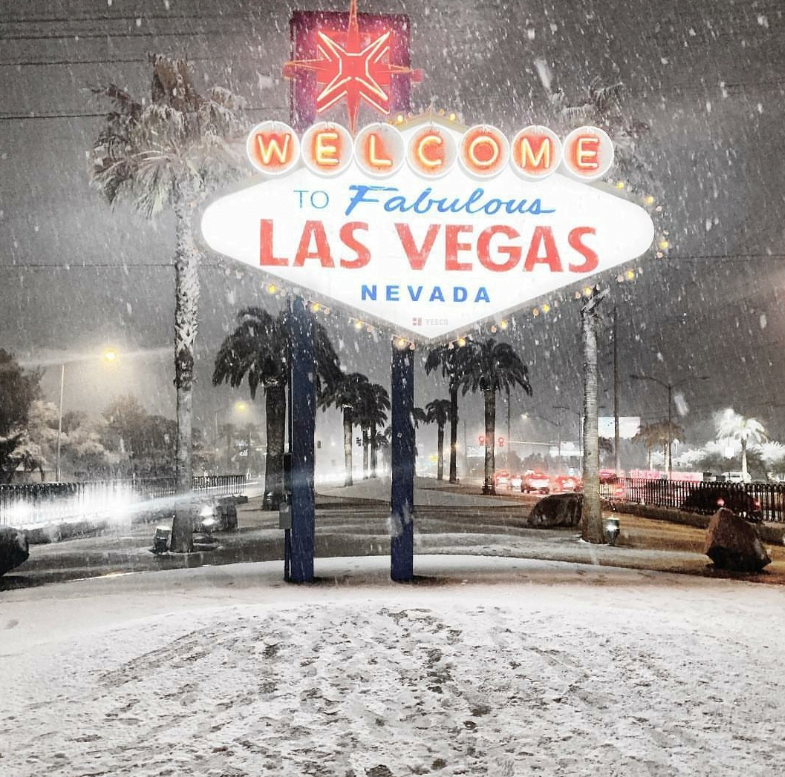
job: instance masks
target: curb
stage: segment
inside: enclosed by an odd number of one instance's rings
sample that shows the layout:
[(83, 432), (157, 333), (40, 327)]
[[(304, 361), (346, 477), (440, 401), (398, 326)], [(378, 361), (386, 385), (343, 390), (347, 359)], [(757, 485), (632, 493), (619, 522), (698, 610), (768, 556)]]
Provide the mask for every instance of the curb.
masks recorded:
[[(682, 511), (675, 508), (660, 507), (629, 502), (617, 501), (615, 505), (617, 513), (633, 515), (640, 517), (655, 519), (706, 530), (713, 516)], [(765, 543), (780, 546), (785, 545), (785, 524), (763, 522), (754, 524), (758, 529), (761, 540)]]

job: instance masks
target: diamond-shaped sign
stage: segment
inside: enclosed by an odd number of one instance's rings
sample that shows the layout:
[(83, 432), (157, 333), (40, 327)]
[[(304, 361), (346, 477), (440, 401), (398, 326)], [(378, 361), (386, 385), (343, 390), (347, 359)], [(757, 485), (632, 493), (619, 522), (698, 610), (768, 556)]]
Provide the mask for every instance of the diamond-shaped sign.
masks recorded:
[[(326, 178), (301, 163), (290, 174), (259, 180), (212, 203), (203, 214), (202, 233), (210, 248), (260, 270), (322, 303), (342, 305), (363, 319), (389, 322), (394, 333), (406, 332), (425, 342), (466, 331), (472, 324), (511, 312), (564, 286), (587, 282), (592, 276), (640, 256), (651, 247), (655, 228), (646, 210), (600, 186), (591, 186), (558, 173), (540, 181), (525, 181), (508, 167), (492, 178), (473, 178), (463, 165), (453, 164), (444, 176), (427, 180), (405, 164), (387, 178), (371, 175), (355, 161), (337, 174)], [(404, 141), (419, 128), (403, 130)]]

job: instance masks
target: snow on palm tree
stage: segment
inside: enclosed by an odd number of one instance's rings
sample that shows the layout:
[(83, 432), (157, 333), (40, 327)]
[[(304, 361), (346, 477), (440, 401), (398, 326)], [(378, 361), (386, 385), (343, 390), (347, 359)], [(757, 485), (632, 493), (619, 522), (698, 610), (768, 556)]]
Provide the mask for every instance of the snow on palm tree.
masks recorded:
[[(286, 407), (286, 392), (291, 362), (291, 331), (288, 311), (282, 311), (276, 316), (260, 308), (247, 308), (238, 314), (239, 323), (235, 331), (226, 337), (216, 357), (212, 381), (215, 386), (225, 381), (236, 389), (246, 379), (252, 400), (260, 386), (264, 389), (266, 402), (267, 455), (265, 467), (265, 494), (272, 495), (265, 501), (268, 507), (278, 508), (283, 494), (283, 459), (285, 439)], [(339, 361), (325, 328), (317, 323), (314, 329), (317, 392), (321, 389), (322, 381), (328, 387), (340, 379)]]
[(482, 391), (485, 408), (485, 472), (483, 493), (495, 493), (495, 436), (496, 414), (496, 393), (503, 390), (508, 391), (519, 385), (529, 396), (532, 392), (528, 376), (528, 369), (510, 344), (497, 342), (495, 338), (488, 338), (482, 343), (472, 342), (467, 345), (469, 352), (466, 358), (466, 366), (462, 380), (463, 393)]
[(363, 389), (369, 382), (366, 376), (358, 372), (342, 374), (341, 378), (319, 394), (318, 401), (323, 410), (333, 406), (342, 411), (345, 472), (344, 486), (353, 486), (353, 474), (352, 435), (353, 427), (358, 421), (356, 412), (359, 408)]
[[(139, 102), (114, 84), (94, 91), (113, 101), (113, 110), (106, 115), (104, 126), (92, 147), (92, 182), (113, 205), (119, 199), (127, 198), (145, 217), (152, 218), (169, 207), (174, 213), (176, 225), (175, 270), (175, 382), (177, 397), (176, 473), (179, 493), (190, 492), (192, 480), (192, 388), (199, 291), (198, 264), (200, 252), (195, 241), (194, 222), (197, 210), (210, 190), (241, 168), (240, 156), (233, 152), (231, 141), (242, 136), (244, 124), (237, 114), (245, 105), (244, 101), (227, 90), (215, 87), (202, 96), (197, 92), (189, 66), (185, 61), (151, 54), (152, 74), (151, 100)], [(192, 549), (190, 516), (180, 515), (175, 518), (172, 536), (172, 550), (187, 551)]]
[(378, 448), (377, 429), (384, 426), (387, 420), (387, 413), (390, 409), (391, 405), (388, 392), (384, 387), (378, 384), (365, 383), (360, 386), (359, 404), (357, 410), (357, 422), (361, 425), (364, 451), (364, 472), (369, 474), (371, 478), (377, 477), (377, 454)]
[(459, 419), (458, 414), (458, 389), (464, 374), (466, 358), (469, 350), (464, 347), (456, 347), (452, 344), (431, 348), (424, 364), (426, 375), (440, 369), (443, 378), (447, 379), (450, 398), (450, 446), (449, 483), (457, 483), (457, 440)]
[(763, 443), (769, 438), (762, 424), (755, 419), (745, 417), (735, 412), (731, 407), (719, 414), (715, 421), (718, 438), (740, 443), (742, 458), (741, 457), (742, 475), (745, 481), (748, 477), (747, 456), (748, 446)]
[(667, 464), (667, 456), (668, 444), (676, 440), (684, 442), (684, 429), (676, 424), (665, 420), (642, 425), (631, 441), (643, 444), (647, 448), (648, 470), (652, 470), (651, 456), (654, 448), (662, 445), (664, 460)]

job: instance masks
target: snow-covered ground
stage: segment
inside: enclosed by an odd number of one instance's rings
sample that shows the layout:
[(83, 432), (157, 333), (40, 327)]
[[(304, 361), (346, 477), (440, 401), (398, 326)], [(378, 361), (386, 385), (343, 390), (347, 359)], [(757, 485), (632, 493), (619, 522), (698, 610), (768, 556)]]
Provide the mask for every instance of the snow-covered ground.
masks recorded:
[(317, 559), (318, 584), (296, 588), (280, 583), (280, 562), (123, 576), (5, 592), (0, 600), (0, 693), (0, 773), (11, 777), (119, 775), (382, 777), (418, 774), (457, 775), (738, 776), (779, 774), (785, 761), (784, 588), (556, 562), (455, 556), (417, 556), (418, 583), (400, 587), (387, 582), (388, 558)]

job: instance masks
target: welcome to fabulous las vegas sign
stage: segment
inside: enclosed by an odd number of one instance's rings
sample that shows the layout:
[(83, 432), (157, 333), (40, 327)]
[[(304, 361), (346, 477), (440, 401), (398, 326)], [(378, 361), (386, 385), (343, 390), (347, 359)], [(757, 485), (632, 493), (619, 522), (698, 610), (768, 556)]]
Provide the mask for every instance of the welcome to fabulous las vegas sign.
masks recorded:
[[(429, 114), (399, 126), (377, 122), (357, 130), (356, 109), (348, 99), (351, 131), (339, 123), (320, 121), (300, 135), (283, 122), (266, 121), (253, 128), (247, 139), (248, 158), (261, 176), (246, 187), (218, 199), (203, 212), (202, 235), (212, 249), (258, 269), (314, 299), (350, 309), (361, 318), (389, 323), (394, 331), (428, 342), (467, 331), (471, 325), (507, 314), (540, 297), (634, 259), (650, 249), (655, 230), (648, 211), (596, 184), (613, 165), (613, 144), (606, 133), (595, 127), (579, 127), (561, 139), (547, 127), (529, 126), (508, 137), (493, 126), (478, 125), (461, 132), (453, 122)], [(385, 90), (370, 77), (374, 69), (352, 65), (321, 73), (327, 90), (358, 77), (357, 94)], [(323, 48), (330, 58), (336, 57), (334, 46)], [(371, 54), (385, 62), (378, 45)], [(363, 55), (361, 40), (353, 44)], [(345, 47), (353, 42), (347, 32)]]

